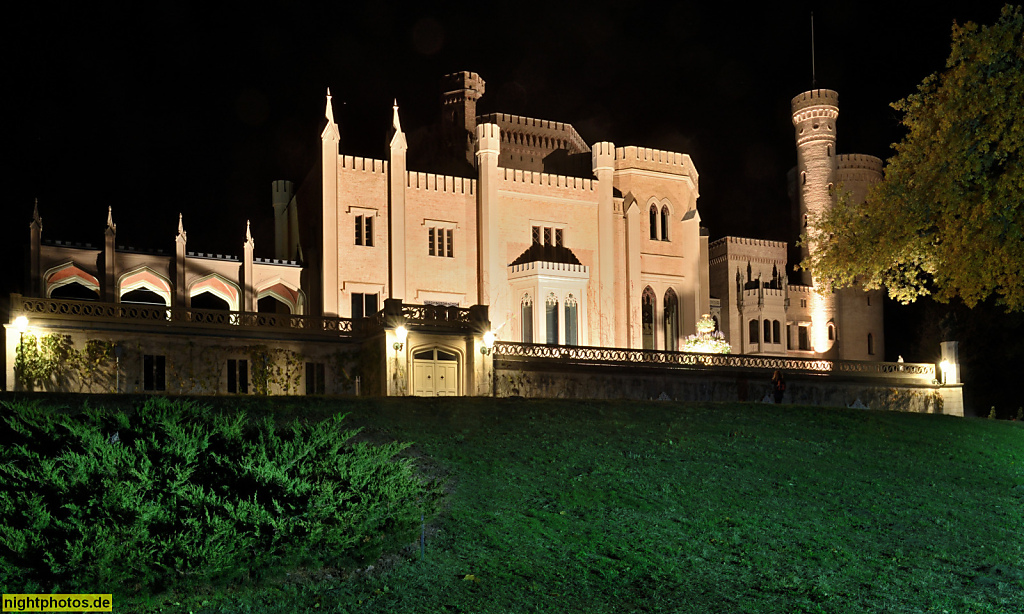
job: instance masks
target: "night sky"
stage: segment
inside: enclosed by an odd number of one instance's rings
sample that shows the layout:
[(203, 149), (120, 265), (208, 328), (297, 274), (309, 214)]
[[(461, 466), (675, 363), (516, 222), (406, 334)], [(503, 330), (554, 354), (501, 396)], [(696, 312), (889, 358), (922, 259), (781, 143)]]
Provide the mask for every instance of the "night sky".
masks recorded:
[(440, 76), (459, 70), (477, 71), (488, 84), (477, 111), (510, 113), (571, 123), (588, 143), (606, 140), (688, 153), (700, 174), (699, 211), (714, 240), (727, 234), (788, 241), (789, 206), (784, 175), (796, 160), (789, 99), (811, 87), (810, 11), (815, 13), (817, 86), (839, 91), (838, 153), (862, 153), (887, 158), (902, 135), (890, 103), (914, 92), (924, 77), (945, 65), (952, 21), (995, 22), (1001, 2), (780, 3), (742, 12), (737, 3), (711, 2), (648, 6), (601, 3), (582, 5), (503, 3), (397, 8), (381, 2), (316, 4), (291, 1), (271, 6), (239, 3), (229, 9), (146, 2), (145, 12), (99, 9), (92, 3), (34, 4), (7, 15), (3, 38), (6, 118), (2, 129), (9, 160), (4, 164), (4, 255), (9, 261), (0, 291), (19, 290), (33, 198), (39, 198), (45, 238), (101, 243), (108, 205), (113, 207), (119, 244), (172, 250), (178, 212), (183, 213), (191, 251), (240, 253), (247, 218), (252, 220), (257, 256), (272, 256), (271, 180), (289, 179), (299, 183), (317, 161), (326, 87), (331, 87), (344, 153), (384, 158), (392, 100), (397, 98), (409, 138), (440, 118)]

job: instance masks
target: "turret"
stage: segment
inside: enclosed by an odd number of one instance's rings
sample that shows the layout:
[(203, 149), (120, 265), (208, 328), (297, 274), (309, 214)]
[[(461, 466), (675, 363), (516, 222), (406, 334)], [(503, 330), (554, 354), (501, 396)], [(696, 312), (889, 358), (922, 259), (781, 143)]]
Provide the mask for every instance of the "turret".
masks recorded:
[(288, 260), (294, 257), (294, 252), (289, 240), (292, 233), (292, 229), (290, 223), (291, 215), (289, 211), (289, 204), (291, 203), (295, 187), (291, 181), (283, 180), (272, 181), (272, 204), (274, 212), (275, 244), (275, 258)]
[(446, 75), (442, 82), (442, 126), (445, 142), (452, 155), (457, 158), (464, 157), (470, 164), (474, 164), (474, 153), (472, 143), (476, 129), (476, 102), (485, 92), (485, 81), (476, 73), (462, 71)]
[[(792, 120), (795, 128), (797, 149), (796, 185), (798, 198), (798, 218), (802, 233), (807, 232), (807, 225), (810, 219), (833, 205), (835, 193), (837, 117), (839, 113), (837, 91), (820, 89), (802, 93), (792, 99)], [(823, 294), (816, 292), (810, 295), (813, 348), (817, 353), (824, 353), (830, 350), (834, 341), (829, 339), (828, 323), (836, 317), (836, 303), (834, 294), (830, 292)], [(802, 284), (818, 287), (816, 281), (808, 271), (802, 271)], [(801, 248), (801, 258), (806, 259), (815, 246), (811, 244)]]
[(478, 248), (478, 305), (492, 305), (493, 296), (492, 281), (492, 272), (504, 270), (505, 264), (500, 257), (498, 247), (498, 224), (496, 207), (498, 198), (497, 193), (499, 180), (498, 173), (498, 159), (500, 152), (500, 129), (497, 124), (482, 124), (476, 127), (476, 165), (478, 177), (477, 204)]

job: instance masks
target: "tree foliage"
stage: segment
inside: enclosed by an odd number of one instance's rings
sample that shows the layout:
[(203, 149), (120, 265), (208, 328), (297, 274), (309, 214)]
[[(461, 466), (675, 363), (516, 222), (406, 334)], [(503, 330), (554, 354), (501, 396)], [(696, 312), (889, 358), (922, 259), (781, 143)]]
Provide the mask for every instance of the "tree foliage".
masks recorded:
[(1009, 311), (1024, 311), (1024, 29), (1024, 18), (1019, 7), (1006, 6), (994, 26), (952, 25), (952, 50), (944, 70), (927, 77), (915, 93), (891, 106), (903, 113), (902, 123), (908, 132), (887, 164), (883, 179), (871, 189), (866, 203), (857, 203), (841, 190), (834, 207), (811, 221), (804, 241), (818, 248), (804, 264), (827, 288), (848, 286), (858, 279), (868, 288), (886, 287), (891, 297), (906, 304), (930, 293), (943, 302), (959, 296), (969, 307), (992, 296)]

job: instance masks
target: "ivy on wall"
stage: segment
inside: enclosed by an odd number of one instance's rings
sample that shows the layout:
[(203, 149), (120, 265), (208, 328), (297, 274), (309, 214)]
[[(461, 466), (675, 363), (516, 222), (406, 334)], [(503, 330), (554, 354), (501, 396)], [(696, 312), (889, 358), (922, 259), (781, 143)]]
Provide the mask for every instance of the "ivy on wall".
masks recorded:
[(82, 350), (76, 349), (70, 335), (54, 334), (37, 337), (31, 334), (23, 334), (20, 339), (15, 356), (15, 377), (20, 388), (28, 391), (41, 390), (53, 391), (60, 390), (70, 390), (75, 383), (79, 392), (96, 389), (113, 391), (112, 381), (117, 377), (114, 371), (114, 343), (102, 340), (88, 340)]

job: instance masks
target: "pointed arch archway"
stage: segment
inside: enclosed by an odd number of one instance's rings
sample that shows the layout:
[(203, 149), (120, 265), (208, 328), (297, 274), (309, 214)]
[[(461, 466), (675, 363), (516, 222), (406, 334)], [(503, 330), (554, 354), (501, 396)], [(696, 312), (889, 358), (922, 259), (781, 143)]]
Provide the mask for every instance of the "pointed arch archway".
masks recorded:
[(656, 294), (650, 286), (646, 286), (643, 291), (641, 299), (642, 349), (656, 349), (655, 340), (655, 310)]
[(47, 298), (69, 298), (77, 300), (97, 300), (100, 295), (100, 286), (97, 278), (78, 267), (74, 262), (70, 261), (47, 270), (43, 277)]
[(669, 351), (674, 351), (678, 350), (679, 325), (679, 307), (677, 295), (672, 288), (668, 288), (665, 293), (663, 303), (663, 323), (665, 343), (665, 349)]
[(301, 290), (279, 279), (277, 279), (261, 286), (257, 291), (256, 295), (257, 305), (264, 299), (273, 299), (287, 307), (292, 315), (302, 315), (304, 311), (305, 298)]
[[(121, 275), (117, 283), (117, 297), (119, 302), (154, 302), (158, 296), (164, 306), (171, 306), (172, 289), (169, 279), (146, 266), (140, 266)], [(146, 299), (152, 297), (152, 300), (130, 300), (134, 297), (140, 297)], [(141, 291), (147, 291), (144, 296)], [(128, 300), (124, 300), (127, 294)]]
[(215, 273), (212, 273), (193, 282), (189, 288), (189, 295), (190, 301), (195, 297), (205, 293), (208, 293), (224, 301), (227, 305), (229, 311), (238, 311), (240, 307), (240, 299), (241, 293), (239, 287), (234, 283), (220, 275)]

